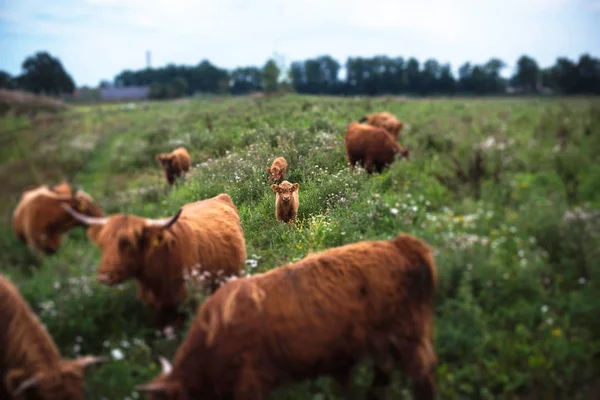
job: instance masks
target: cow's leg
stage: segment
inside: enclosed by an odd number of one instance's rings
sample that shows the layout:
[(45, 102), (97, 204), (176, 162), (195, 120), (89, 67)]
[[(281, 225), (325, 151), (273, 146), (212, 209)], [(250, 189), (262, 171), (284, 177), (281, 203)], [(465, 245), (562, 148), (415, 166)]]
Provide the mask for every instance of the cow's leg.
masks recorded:
[(265, 400), (270, 392), (270, 388), (261, 381), (256, 372), (259, 371), (251, 364), (253, 363), (246, 362), (241, 371), (234, 393), (234, 400)]
[(393, 371), (387, 371), (375, 364), (374, 371), (374, 377), (370, 387), (369, 388), (367, 394), (367, 400), (382, 400), (386, 398), (386, 391), (391, 382), (390, 376)]
[(412, 386), (413, 398), (416, 400), (434, 400), (436, 396), (435, 369), (437, 362), (437, 358), (431, 338), (425, 337), (419, 341), (411, 340), (394, 340), (394, 350), (392, 353), (400, 362), (404, 373), (412, 380)]

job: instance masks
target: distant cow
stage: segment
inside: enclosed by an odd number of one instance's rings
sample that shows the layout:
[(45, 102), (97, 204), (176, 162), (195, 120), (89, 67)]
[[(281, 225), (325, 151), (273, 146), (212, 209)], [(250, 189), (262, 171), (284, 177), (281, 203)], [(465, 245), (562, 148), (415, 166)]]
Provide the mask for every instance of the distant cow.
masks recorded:
[(24, 191), (13, 213), (13, 231), (17, 237), (35, 251), (40, 251), (48, 255), (56, 252), (61, 245), (61, 236), (74, 227), (81, 224), (64, 210), (60, 204), (66, 204), (78, 210), (85, 215), (97, 217), (104, 217), (104, 211), (94, 201), (91, 196), (81, 190), (74, 190), (69, 183), (64, 182), (51, 187), (44, 185)]
[(353, 122), (348, 125), (345, 139), (345, 143), (348, 163), (353, 167), (358, 161), (362, 167), (366, 169), (370, 175), (373, 171), (373, 167), (378, 172), (382, 171), (384, 167), (389, 166), (395, 159), (397, 153), (404, 157), (408, 157), (409, 151), (398, 144), (391, 135), (381, 128), (363, 124), (357, 122)]
[(0, 274), (0, 378), (0, 399), (47, 400), (60, 399), (85, 400), (84, 375), (88, 367), (108, 361), (107, 359), (90, 356), (86, 356), (71, 360), (62, 358), (59, 351), (50, 335), (18, 291), (14, 284)]
[(298, 197), (299, 184), (297, 183), (292, 184), (285, 179), (280, 185), (271, 184), (271, 188), (276, 195), (275, 204), (275, 214), (277, 221), (281, 221), (287, 223), (296, 219), (299, 206), (299, 195)]
[(162, 219), (149, 219), (133, 215), (115, 214), (105, 218), (89, 218), (72, 210), (68, 211), (83, 223), (91, 227), (88, 235), (102, 250), (102, 256), (98, 271), (97, 277), (100, 282), (107, 285), (114, 285), (129, 279), (136, 279), (138, 286), (138, 296), (141, 301), (156, 310), (158, 314), (157, 324), (162, 327), (171, 322), (173, 316), (178, 316), (176, 309), (187, 295), (183, 278), (185, 273), (199, 272), (208, 274), (207, 280), (211, 290), (215, 291), (219, 286), (219, 274), (227, 276), (238, 275), (244, 268), (246, 257), (245, 240), (238, 211), (228, 194), (221, 194), (212, 198), (184, 205), (173, 217)]
[(373, 126), (385, 129), (390, 134), (394, 137), (395, 141), (399, 138), (404, 125), (403, 122), (397, 119), (396, 116), (388, 112), (379, 112), (366, 115), (359, 120), (360, 123), (366, 123)]
[(429, 245), (410, 235), (400, 234), (391, 240), (365, 241), (330, 249), (309, 255), (301, 261), (246, 278), (237, 279), (224, 285), (199, 308), (192, 326), (175, 355), (173, 367), (162, 357), (163, 373), (151, 383), (136, 388), (140, 391), (155, 393), (154, 399), (266, 399), (273, 389), (291, 383), (326, 375), (331, 376), (348, 391), (352, 369), (363, 359), (374, 360), (375, 378), (368, 392), (370, 396), (387, 388), (392, 372), (398, 367), (413, 380), (413, 399), (428, 400), (435, 397), (434, 367), (438, 361), (434, 347), (433, 298), (437, 283), (435, 262)]
[(269, 175), (269, 180), (272, 182), (276, 182), (280, 181), (284, 179), (287, 171), (287, 166), (288, 166), (287, 162), (284, 157), (277, 157), (273, 162), (271, 166), (266, 168)]
[(156, 158), (161, 163), (164, 170), (166, 179), (169, 184), (172, 185), (177, 177), (182, 176), (184, 173), (189, 171), (191, 163), (188, 151), (183, 147), (178, 147), (170, 153), (162, 153), (157, 155)]

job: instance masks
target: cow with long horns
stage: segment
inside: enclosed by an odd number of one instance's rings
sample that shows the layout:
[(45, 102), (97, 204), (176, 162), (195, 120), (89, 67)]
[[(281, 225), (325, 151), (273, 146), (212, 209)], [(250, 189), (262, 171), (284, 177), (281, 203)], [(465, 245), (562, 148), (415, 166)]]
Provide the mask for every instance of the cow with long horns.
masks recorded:
[(413, 380), (413, 398), (427, 400), (435, 398), (434, 371), (437, 359), (433, 341), (433, 301), (437, 283), (437, 272), (431, 248), (422, 240), (407, 234), (400, 234), (389, 240), (363, 241), (311, 254), (298, 262), (225, 284), (199, 308), (187, 336), (176, 352), (173, 365), (162, 359), (163, 373), (152, 382), (137, 387), (138, 391), (149, 392), (149, 399), (228, 399), (233, 400), (266, 399), (275, 388), (324, 375), (333, 376), (343, 389), (348, 390), (353, 367), (366, 358), (374, 362), (375, 376), (369, 391), (369, 399), (387, 389), (392, 374), (397, 367)]
[(66, 181), (51, 187), (43, 185), (24, 191), (13, 213), (13, 230), (16, 236), (33, 250), (49, 254), (55, 253), (60, 246), (62, 235), (74, 227), (81, 224), (60, 206), (65, 204), (78, 210), (84, 215), (94, 217), (104, 217), (104, 211), (88, 194), (81, 190), (76, 190)]
[(59, 351), (50, 335), (18, 291), (14, 284), (0, 274), (0, 378), (0, 399), (41, 400), (55, 400), (60, 399), (81, 400), (85, 399), (84, 386), (84, 375), (90, 366), (106, 362), (105, 357), (84, 356), (73, 360), (62, 358)]
[(177, 309), (187, 294), (184, 279), (184, 275), (199, 273), (207, 277), (207, 283), (213, 292), (219, 287), (223, 276), (238, 276), (243, 269), (246, 257), (245, 240), (238, 211), (228, 194), (221, 194), (215, 197), (184, 205), (173, 217), (161, 219), (149, 219), (133, 215), (117, 214), (102, 218), (96, 218), (83, 215), (67, 207), (68, 212), (90, 228), (87, 235), (103, 250), (97, 276), (100, 282), (107, 285), (114, 285), (129, 279), (136, 279), (138, 286), (138, 298), (145, 304), (154, 308), (158, 313), (158, 326), (172, 322), (173, 316), (178, 316)]

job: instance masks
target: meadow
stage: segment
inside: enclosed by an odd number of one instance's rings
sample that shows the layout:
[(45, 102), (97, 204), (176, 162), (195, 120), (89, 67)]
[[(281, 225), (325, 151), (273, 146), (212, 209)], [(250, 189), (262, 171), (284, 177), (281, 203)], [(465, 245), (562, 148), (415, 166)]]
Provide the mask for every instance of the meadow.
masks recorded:
[[(182, 337), (151, 328), (152, 314), (137, 301), (134, 281), (110, 288), (97, 283), (94, 272), (100, 253), (79, 227), (69, 232), (57, 254), (38, 258), (15, 238), (10, 225), (12, 211), (22, 190), (31, 185), (60, 182), (66, 176), (93, 196), (106, 211), (161, 217), (173, 215), (183, 204), (227, 192), (240, 211), (247, 244), (247, 273), (262, 272), (302, 258), (309, 252), (367, 239), (386, 239), (404, 231), (427, 241), (435, 250), (439, 279), (436, 302), (437, 379), (440, 399), (592, 399), (600, 392), (600, 145), (600, 100), (591, 98), (448, 99), (342, 98), (289, 95), (275, 98), (212, 97), (163, 102), (77, 106), (60, 113), (33, 117), (7, 116), (0, 118), (0, 180), (4, 188), (0, 204), (0, 272), (13, 280), (49, 330), (65, 357), (90, 354), (111, 356), (111, 362), (91, 371), (86, 378), (89, 399), (142, 399), (132, 388), (153, 378), (159, 373), (158, 355), (171, 359)], [(406, 122), (400, 142), (411, 150), (410, 157), (371, 177), (362, 170), (351, 171), (346, 164), (343, 142), (346, 125), (368, 112), (387, 110)], [(289, 163), (287, 180), (299, 183), (299, 221), (293, 226), (276, 222), (274, 214), (275, 199), (264, 170), (276, 156), (284, 156)], [(181, 145), (188, 147), (194, 170), (169, 190), (154, 155)], [(280, 389), (272, 399), (337, 399), (333, 381), (324, 378)], [(355, 373), (357, 400), (372, 377), (368, 362)], [(395, 398), (409, 398), (406, 379), (399, 373), (394, 384)]]

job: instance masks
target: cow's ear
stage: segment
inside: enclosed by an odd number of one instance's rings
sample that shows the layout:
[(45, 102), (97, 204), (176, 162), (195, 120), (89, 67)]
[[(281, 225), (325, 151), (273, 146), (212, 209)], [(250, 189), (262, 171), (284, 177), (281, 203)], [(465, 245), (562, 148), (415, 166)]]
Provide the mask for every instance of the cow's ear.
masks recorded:
[(297, 191), (299, 189), (299, 185), (298, 183), (294, 183), (292, 186), (292, 191)]
[(272, 191), (276, 193), (278, 193), (278, 186), (274, 184), (272, 184), (271, 187)]

